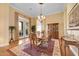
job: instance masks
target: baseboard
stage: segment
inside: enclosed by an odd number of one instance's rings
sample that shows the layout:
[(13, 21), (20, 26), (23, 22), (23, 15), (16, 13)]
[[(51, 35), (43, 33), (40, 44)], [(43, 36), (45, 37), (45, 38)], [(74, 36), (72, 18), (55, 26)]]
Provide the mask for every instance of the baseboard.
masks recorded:
[(9, 43), (3, 43), (5, 44), (0, 44), (0, 47), (4, 47), (9, 45)]

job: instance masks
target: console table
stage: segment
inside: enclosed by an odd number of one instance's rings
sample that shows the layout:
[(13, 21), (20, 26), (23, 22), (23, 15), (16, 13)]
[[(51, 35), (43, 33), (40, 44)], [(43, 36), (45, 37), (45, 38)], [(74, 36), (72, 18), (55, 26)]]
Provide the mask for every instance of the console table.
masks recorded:
[[(66, 57), (66, 47), (69, 48), (69, 45), (72, 45), (77, 47), (78, 49), (78, 57), (79, 55), (79, 41), (77, 41), (77, 40), (66, 37), (62, 37), (61, 40), (61, 41), (65, 42), (64, 43), (65, 55)], [(62, 45), (62, 44), (61, 43), (61, 45)]]

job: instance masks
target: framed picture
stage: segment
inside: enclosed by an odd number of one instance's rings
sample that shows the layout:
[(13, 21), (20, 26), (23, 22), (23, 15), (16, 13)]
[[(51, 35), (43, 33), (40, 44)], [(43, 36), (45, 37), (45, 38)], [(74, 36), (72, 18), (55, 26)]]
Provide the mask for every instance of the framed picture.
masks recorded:
[(79, 4), (76, 4), (69, 14), (69, 29), (73, 29), (71, 30), (75, 29), (73, 30), (78, 29), (79, 29)]

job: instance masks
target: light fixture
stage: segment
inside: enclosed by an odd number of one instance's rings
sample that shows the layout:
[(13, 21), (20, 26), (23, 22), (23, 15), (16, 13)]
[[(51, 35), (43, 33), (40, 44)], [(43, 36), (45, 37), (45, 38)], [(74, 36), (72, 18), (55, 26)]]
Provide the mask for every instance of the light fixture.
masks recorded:
[(42, 12), (42, 8), (44, 3), (39, 3), (40, 7), (40, 16), (39, 14), (38, 19), (42, 21), (44, 18), (45, 20), (45, 17)]

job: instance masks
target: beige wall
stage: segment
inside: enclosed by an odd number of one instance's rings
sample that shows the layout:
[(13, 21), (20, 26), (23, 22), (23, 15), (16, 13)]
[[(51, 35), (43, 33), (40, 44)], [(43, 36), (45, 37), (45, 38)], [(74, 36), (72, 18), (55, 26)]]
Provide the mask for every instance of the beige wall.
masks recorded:
[(67, 3), (69, 4), (65, 4), (64, 13), (64, 35), (67, 35), (68, 23), (68, 15), (70, 11), (71, 11), (75, 4), (76, 3)]
[[(64, 18), (64, 23), (65, 27), (64, 25), (65, 33), (64, 34), (69, 36), (73, 38), (71, 39), (74, 39), (79, 40), (79, 31), (77, 30), (68, 30), (69, 28), (69, 23), (68, 25), (69, 21), (69, 16), (70, 12), (76, 4), (77, 3), (70, 3), (65, 5)], [(70, 46), (70, 48), (74, 55), (78, 55), (78, 48), (74, 46)]]
[[(64, 13), (62, 12), (54, 14), (53, 14), (46, 17), (46, 29), (47, 29), (47, 24), (54, 23), (59, 23), (59, 38), (64, 35)], [(46, 31), (47, 31), (47, 30), (46, 30)]]
[(69, 13), (76, 3), (68, 3), (67, 5), (66, 3), (67, 9), (67, 15)]
[(15, 9), (9, 6), (9, 24), (10, 26), (14, 26), (15, 25), (14, 21), (15, 23)]
[(67, 3), (69, 4), (65, 4), (64, 17), (64, 27), (65, 33), (64, 34), (68, 32), (66, 32), (68, 28), (68, 21), (69, 23), (68, 17), (70, 16), (68, 16), (70, 12), (76, 3)]
[(28, 20), (29, 24), (29, 32), (30, 34), (30, 21), (31, 17), (26, 15), (25, 13), (20, 10), (13, 8), (15, 7), (9, 6), (9, 19), (10, 17), (9, 22), (10, 27), (11, 26), (15, 26), (15, 12), (17, 12), (21, 15), (18, 15), (26, 19), (27, 22)]
[(65, 34), (74, 35), (74, 38), (78, 39), (79, 37), (79, 33), (78, 35), (79, 31), (75, 30), (71, 31), (72, 30), (66, 30), (69, 29), (69, 23), (68, 25), (69, 21), (69, 16), (70, 12), (76, 3), (69, 3), (71, 4), (66, 4), (65, 15), (64, 13), (65, 18), (64, 19), (64, 23), (65, 27), (64, 28), (66, 29)]
[(36, 26), (36, 19), (37, 21), (36, 17), (32, 18), (31, 19), (31, 29), (30, 27), (31, 31), (32, 33), (32, 26)]
[(21, 17), (22, 15), (26, 17), (25, 18), (29, 19), (33, 17), (29, 16), (22, 11), (11, 6), (9, 6), (9, 18), (10, 16), (9, 22), (10, 20), (9, 24), (11, 25), (15, 25), (14, 20), (15, 22), (15, 12), (19, 12), (18, 13), (22, 14)]
[(65, 25), (68, 30), (68, 25), (69, 19), (68, 21), (69, 16), (68, 16), (71, 11), (75, 5), (77, 3), (68, 3), (67, 5), (66, 3), (65, 12), (65, 18), (64, 22), (65, 20)]
[(67, 4), (65, 4), (64, 13), (64, 35), (68, 34), (67, 33), (67, 25), (68, 27), (67, 22), (68, 24), (67, 17)]
[(31, 26), (36, 25), (36, 22), (37, 18), (32, 18), (31, 21)]
[(3, 46), (8, 45), (9, 39), (9, 5), (7, 4), (0, 4), (0, 47)]
[[(5, 46), (9, 44), (10, 37), (9, 32), (10, 34), (9, 30), (9, 26), (15, 26), (15, 12), (17, 12), (23, 15), (27, 18), (29, 19), (32, 18), (28, 16), (23, 12), (12, 7), (8, 4), (0, 4), (0, 47), (3, 46)], [(30, 31), (30, 28), (29, 29)]]

